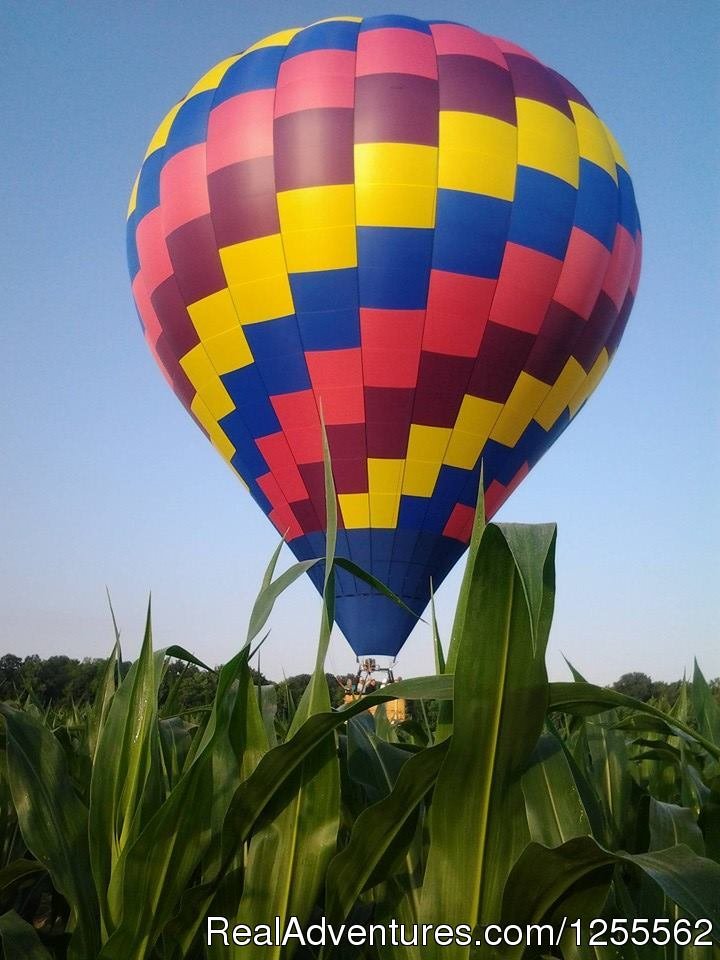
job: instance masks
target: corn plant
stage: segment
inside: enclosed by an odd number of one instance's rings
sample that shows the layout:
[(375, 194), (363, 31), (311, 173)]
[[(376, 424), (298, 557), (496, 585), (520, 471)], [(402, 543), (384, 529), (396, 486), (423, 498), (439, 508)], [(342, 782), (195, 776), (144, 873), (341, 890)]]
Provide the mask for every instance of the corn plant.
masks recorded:
[[(0, 760), (0, 935), (6, 960), (207, 960), (253, 956), (253, 960), (302, 960), (320, 954), (304, 946), (207, 944), (205, 917), (224, 917), (253, 926), (296, 917), (302, 926), (324, 916), (335, 923), (468, 924), (479, 937), (489, 923), (546, 923), (559, 932), (564, 923), (602, 918), (708, 918), (716, 944), (720, 939), (720, 712), (698, 668), (670, 710), (589, 684), (576, 672), (572, 683), (548, 683), (544, 662), (554, 604), (554, 526), (475, 524), (448, 651), (443, 650), (432, 611), (437, 675), (398, 682), (333, 711), (323, 666), (333, 620), (334, 576), (339, 566), (389, 591), (335, 552), (335, 496), (326, 456), (327, 547), (316, 666), (300, 703), (287, 705), (288, 724), (275, 723), (275, 692), (254, 684), (249, 665), (278, 597), (316, 561), (304, 561), (277, 575), (278, 548), (265, 573), (241, 650), (220, 670), (215, 698), (206, 710), (185, 718), (174, 712), (172, 690), (161, 704), (159, 690), (170, 657), (204, 666), (183, 648), (153, 651), (150, 612), (140, 656), (121, 680), (119, 639), (110, 657), (92, 709), (55, 721), (26, 702), (0, 705), (5, 727)], [(323, 947), (322, 960), (401, 960), (539, 956), (521, 945), (498, 951), (468, 946), (353, 946)], [(579, 947), (568, 934), (543, 954), (573, 960), (701, 958), (710, 947)], [(390, 725), (382, 705), (399, 696), (415, 704), (414, 716), (398, 726)]]

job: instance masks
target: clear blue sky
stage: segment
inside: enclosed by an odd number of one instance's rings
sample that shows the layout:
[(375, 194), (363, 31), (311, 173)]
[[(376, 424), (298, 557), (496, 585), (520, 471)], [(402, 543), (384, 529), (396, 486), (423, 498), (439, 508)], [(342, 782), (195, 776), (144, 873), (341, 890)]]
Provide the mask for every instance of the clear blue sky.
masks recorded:
[[(644, 232), (645, 260), (638, 299), (615, 364), (583, 412), (504, 507), (499, 520), (558, 522), (558, 598), (549, 659), (551, 676), (565, 677), (561, 651), (597, 683), (638, 668), (661, 680), (679, 677), (697, 655), (708, 676), (720, 675), (719, 606), (718, 306), (720, 125), (718, 121), (720, 8), (713, 2), (467, 2), (463, 0), (356, 0), (352, 10), (333, 0), (264, 3), (165, 2), (6, 2), (0, 14), (5, 60), (2, 76), (2, 263), (3, 267), (0, 579), (0, 652), (105, 656), (112, 639), (103, 587), (111, 588), (128, 655), (136, 654), (147, 595), (152, 588), (156, 644), (182, 643), (213, 664), (229, 659), (240, 641), (265, 562), (277, 541), (274, 530), (169, 392), (143, 341), (130, 296), (124, 253), (124, 220), (128, 194), (149, 137), (165, 112), (209, 66), (271, 32), (336, 14), (397, 12), (459, 20), (522, 44), (577, 85), (613, 129), (631, 164)], [(273, 678), (310, 669), (319, 610), (318, 597), (308, 580), (297, 585), (278, 606), (261, 666)], [(420, 624), (401, 654), (400, 674), (431, 670), (429, 631)], [(457, 570), (443, 585), (439, 599), (440, 625), (447, 634), (459, 580)], [(337, 636), (327, 666), (341, 672), (353, 664), (350, 648)]]

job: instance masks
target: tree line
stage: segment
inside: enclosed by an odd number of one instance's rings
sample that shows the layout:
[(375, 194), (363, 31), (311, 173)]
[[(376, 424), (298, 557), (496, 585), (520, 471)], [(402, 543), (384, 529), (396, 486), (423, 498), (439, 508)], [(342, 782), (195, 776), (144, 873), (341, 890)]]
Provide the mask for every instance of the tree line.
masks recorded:
[[(84, 658), (80, 660), (63, 655), (56, 655), (43, 659), (36, 653), (22, 658), (13, 654), (5, 654), (0, 659), (0, 701), (30, 699), (40, 708), (68, 709), (93, 703), (106, 661), (102, 658)], [(171, 689), (178, 712), (188, 712), (207, 705), (213, 700), (217, 685), (217, 671), (203, 669), (174, 659), (168, 664), (160, 690), (161, 703), (166, 699)], [(297, 704), (310, 679), (310, 674), (295, 675), (278, 682), (270, 681), (259, 671), (251, 670), (256, 683), (263, 685), (271, 684), (276, 687), (279, 713), (292, 712), (292, 706)], [(333, 705), (339, 705), (343, 698), (343, 690), (337, 678), (327, 674)], [(121, 675), (125, 676), (133, 661), (123, 661), (120, 666)]]
[[(71, 708), (92, 702), (106, 661), (99, 658), (74, 659), (63, 655), (56, 655), (44, 659), (34, 654), (22, 658), (13, 654), (6, 654), (0, 658), (0, 700), (16, 700), (29, 697), (40, 707)], [(178, 661), (171, 661), (165, 674), (161, 696), (173, 688), (173, 695), (179, 711), (189, 711), (208, 704), (214, 697), (218, 673)], [(643, 672), (631, 672), (623, 675), (612, 685), (613, 689), (643, 701), (660, 700), (673, 703), (677, 697), (682, 681), (669, 682), (654, 680)], [(309, 674), (296, 675), (278, 682), (268, 680), (261, 672), (253, 671), (257, 684), (274, 684), (277, 691), (278, 707), (281, 712), (287, 704), (297, 703), (309, 680)], [(336, 677), (327, 675), (334, 705), (342, 702), (343, 690)], [(709, 683), (716, 699), (720, 702), (720, 678), (716, 678)], [(123, 661), (120, 673), (125, 674), (130, 667), (130, 661)]]

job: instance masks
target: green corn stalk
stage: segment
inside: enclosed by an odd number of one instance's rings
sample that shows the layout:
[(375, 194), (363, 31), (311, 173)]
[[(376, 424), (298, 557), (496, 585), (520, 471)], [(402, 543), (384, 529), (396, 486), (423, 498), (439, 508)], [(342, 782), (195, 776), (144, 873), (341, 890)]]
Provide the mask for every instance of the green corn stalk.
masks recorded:
[[(554, 527), (500, 527), (490, 524), (483, 531), (468, 581), (469, 592), (457, 642), (452, 742), (437, 778), (429, 820), (430, 845), (422, 892), (422, 915), (424, 922), (483, 925), (498, 915), (505, 878), (530, 838), (519, 779), (542, 731), (547, 705), (547, 683), (544, 660), (554, 597)], [(429, 950), (428, 956), (454, 960), (471, 955), (469, 948), (455, 945)]]
[[(302, 923), (307, 921), (321, 890), (327, 864), (335, 849), (340, 820), (340, 773), (334, 734), (330, 734), (319, 742), (309, 758), (300, 764), (281, 792), (277, 793), (262, 813), (263, 821), (250, 841), (242, 895), (237, 911), (251, 927), (268, 922), (278, 916), (283, 926), (292, 915)], [(310, 717), (330, 711), (331, 705), (324, 667), (333, 622), (335, 545), (337, 528), (336, 497), (325, 432), (323, 427), (326, 512), (326, 554), (320, 636), (314, 672), (291, 722), (289, 733), (291, 738)], [(255, 947), (257, 957), (276, 960), (282, 949), (276, 945)], [(242, 956), (243, 947), (230, 950), (230, 957)]]
[(97, 894), (91, 877), (88, 835), (88, 812), (75, 791), (69, 777), (65, 756), (57, 740), (46, 726), (35, 716), (0, 703), (0, 714), (4, 717), (7, 741), (9, 783), (25, 843), (30, 851), (45, 868), (52, 879), (55, 888), (66, 900), (70, 908), (70, 927), (74, 932), (69, 957), (73, 960), (96, 955), (99, 945), (99, 914)]

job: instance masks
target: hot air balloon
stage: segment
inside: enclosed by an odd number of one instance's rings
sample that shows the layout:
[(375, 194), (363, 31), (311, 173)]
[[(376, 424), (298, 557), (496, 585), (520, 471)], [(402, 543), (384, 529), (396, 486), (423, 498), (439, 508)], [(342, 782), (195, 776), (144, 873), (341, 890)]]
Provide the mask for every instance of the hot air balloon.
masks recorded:
[[(637, 288), (641, 251), (639, 220), (627, 164), (613, 136), (576, 88), (521, 47), (460, 24), (398, 16), (332, 19), (275, 34), (216, 65), (171, 109), (154, 134), (132, 192), (127, 233), (132, 290), (149, 348), (175, 393), (299, 558), (323, 557), (325, 514), (320, 410), (326, 427), (339, 505), (338, 551), (383, 581), (419, 616), (428, 602), (431, 580), (436, 587), (467, 548), (483, 460), (486, 512), (491, 517), (570, 422), (599, 382), (622, 336)], [(413, 615), (342, 570), (337, 579), (336, 619), (357, 655), (396, 655), (416, 621)]]

